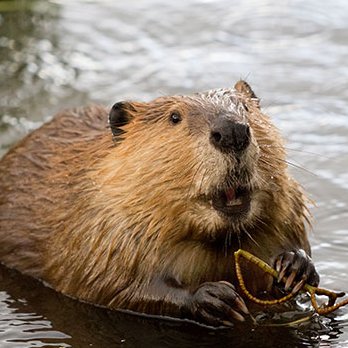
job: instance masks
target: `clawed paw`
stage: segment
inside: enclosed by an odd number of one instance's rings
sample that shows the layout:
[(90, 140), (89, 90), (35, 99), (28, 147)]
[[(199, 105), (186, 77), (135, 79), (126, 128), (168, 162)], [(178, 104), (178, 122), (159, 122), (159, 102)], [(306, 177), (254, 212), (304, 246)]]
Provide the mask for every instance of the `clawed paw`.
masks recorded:
[(225, 281), (218, 282), (208, 282), (203, 284), (197, 289), (193, 295), (191, 303), (191, 312), (196, 320), (203, 323), (214, 326), (231, 326), (236, 322), (241, 322), (245, 321), (245, 318), (249, 313), (244, 301), (236, 291), (233, 285)]
[(286, 291), (290, 290), (294, 294), (300, 291), (306, 283), (313, 286), (318, 286), (319, 282), (319, 276), (315, 269), (314, 265), (311, 258), (306, 254), (304, 250), (301, 249), (294, 252), (285, 252), (279, 255), (275, 261), (275, 268), (278, 273), (278, 284), (282, 281), (284, 282), (284, 288)]

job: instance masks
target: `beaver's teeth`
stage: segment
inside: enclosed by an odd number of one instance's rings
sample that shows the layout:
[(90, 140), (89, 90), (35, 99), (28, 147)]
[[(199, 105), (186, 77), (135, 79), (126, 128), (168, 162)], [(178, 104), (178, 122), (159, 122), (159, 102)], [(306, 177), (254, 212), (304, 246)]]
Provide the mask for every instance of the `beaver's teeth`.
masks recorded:
[(240, 199), (235, 199), (231, 201), (228, 201), (226, 204), (226, 206), (235, 206), (240, 205), (242, 204), (242, 200)]

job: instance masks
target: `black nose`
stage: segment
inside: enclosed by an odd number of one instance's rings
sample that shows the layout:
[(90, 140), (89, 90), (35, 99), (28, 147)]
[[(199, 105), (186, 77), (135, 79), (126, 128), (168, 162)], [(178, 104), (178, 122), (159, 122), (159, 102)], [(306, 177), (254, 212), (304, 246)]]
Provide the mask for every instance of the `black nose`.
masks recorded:
[(240, 152), (246, 149), (250, 143), (250, 129), (248, 125), (244, 123), (239, 123), (229, 119), (221, 117), (219, 117), (214, 123), (211, 130), (210, 139), (214, 146), (222, 151), (229, 151), (233, 150), (237, 152)]

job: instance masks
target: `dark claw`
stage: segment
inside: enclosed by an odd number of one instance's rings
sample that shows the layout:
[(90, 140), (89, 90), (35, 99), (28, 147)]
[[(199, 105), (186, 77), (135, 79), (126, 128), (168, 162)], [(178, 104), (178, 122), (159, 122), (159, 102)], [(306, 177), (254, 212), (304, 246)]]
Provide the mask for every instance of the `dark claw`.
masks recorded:
[(275, 261), (274, 266), (278, 273), (278, 283), (282, 281), (284, 282), (284, 290), (288, 291), (290, 288), (292, 293), (296, 293), (301, 290), (306, 283), (307, 283), (313, 286), (318, 286), (319, 282), (319, 276), (315, 269), (314, 265), (310, 257), (301, 249), (294, 252), (285, 252), (277, 257)]
[(230, 316), (234, 318), (235, 320), (243, 322), (244, 320), (245, 322), (245, 319), (241, 314), (236, 311), (232, 309), (229, 312)]
[(223, 320), (222, 323), (224, 326), (233, 327), (234, 327), (234, 324), (233, 323), (229, 321)]
[(189, 306), (190, 312), (194, 319), (209, 325), (218, 326), (225, 325), (230, 326), (237, 322), (241, 322), (245, 321), (245, 316), (249, 314), (249, 312), (243, 300), (236, 291), (232, 284), (224, 281), (219, 282), (208, 282), (201, 285), (192, 296)]
[(235, 303), (237, 307), (237, 309), (238, 309), (244, 313), (244, 314), (248, 315), (249, 313), (249, 311), (244, 302), (241, 298), (237, 297), (235, 301)]
[(305, 279), (303, 279), (295, 285), (292, 290), (292, 293), (295, 294), (301, 290), (305, 284), (305, 282), (306, 284)]
[(280, 258), (276, 260), (276, 263), (275, 268), (278, 273), (280, 273), (282, 264), (282, 258)]
[(294, 281), (297, 273), (297, 270), (293, 270), (289, 277), (287, 278), (284, 289), (285, 289), (286, 292), (290, 287), (292, 287)]
[(277, 280), (279, 284), (281, 281), (284, 277), (286, 273), (287, 269), (286, 265), (284, 268), (282, 268), (278, 276), (278, 279)]

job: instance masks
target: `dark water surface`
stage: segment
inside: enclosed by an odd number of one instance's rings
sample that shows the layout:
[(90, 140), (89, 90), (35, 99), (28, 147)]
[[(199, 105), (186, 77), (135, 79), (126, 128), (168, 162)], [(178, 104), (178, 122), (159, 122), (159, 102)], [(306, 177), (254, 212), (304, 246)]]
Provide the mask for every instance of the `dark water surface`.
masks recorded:
[[(61, 108), (99, 102), (109, 105), (121, 99), (147, 99), (165, 94), (184, 93), (231, 85), (240, 78), (247, 78), (262, 99), (262, 105), (273, 118), (287, 140), (289, 160), (293, 165), (291, 170), (317, 204), (313, 209), (314, 227), (312, 236), (313, 256), (322, 279), (321, 286), (348, 291), (348, 4), (345, 0), (321, 1), (237, 0), (114, 1), (1, 1), (0, 5), (0, 156), (10, 146)], [(348, 309), (344, 308), (329, 318), (294, 328), (238, 328), (233, 331), (213, 331), (187, 322), (163, 321), (116, 313), (77, 302), (56, 293), (37, 282), (1, 267), (0, 272), (0, 347), (242, 347), (348, 347)]]

